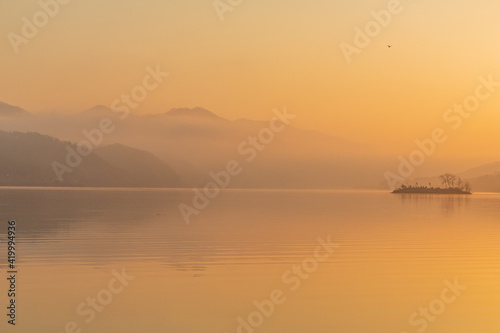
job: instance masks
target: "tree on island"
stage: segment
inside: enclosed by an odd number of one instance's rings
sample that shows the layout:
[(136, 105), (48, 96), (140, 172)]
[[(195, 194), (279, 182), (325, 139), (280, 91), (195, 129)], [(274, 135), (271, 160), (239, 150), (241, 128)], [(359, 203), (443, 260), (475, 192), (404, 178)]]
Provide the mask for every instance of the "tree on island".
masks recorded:
[(457, 180), (457, 176), (453, 174), (449, 173), (446, 173), (441, 175), (440, 174), (439, 178), (442, 184), (447, 188), (453, 188), (456, 180)]
[(439, 178), (444, 188), (437, 187), (437, 188), (432, 187), (432, 183), (429, 183), (429, 186), (423, 186), (418, 184), (418, 182), (414, 185), (406, 184), (402, 184), (399, 188), (394, 190), (392, 193), (430, 193), (453, 194), (471, 194), (471, 187), (469, 183), (464, 181), (459, 177), (450, 173), (446, 173), (439, 176)]
[(467, 192), (471, 192), (471, 188), (469, 183), (468, 182), (464, 182), (461, 178), (453, 174), (449, 173), (447, 173), (440, 175), (439, 178), (441, 182), (446, 188), (453, 189), (458, 189)]

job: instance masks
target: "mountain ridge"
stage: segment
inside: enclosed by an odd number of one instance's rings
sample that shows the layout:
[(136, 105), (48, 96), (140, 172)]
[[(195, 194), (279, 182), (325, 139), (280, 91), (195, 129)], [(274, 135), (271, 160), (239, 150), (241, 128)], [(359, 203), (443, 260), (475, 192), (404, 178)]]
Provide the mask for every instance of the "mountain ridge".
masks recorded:
[[(69, 187), (73, 186), (86, 187), (176, 187), (180, 185), (177, 175), (167, 166), (149, 153), (124, 146), (97, 147), (92, 154), (81, 158), (81, 162), (74, 165), (68, 166), (68, 155), (70, 150), (75, 151), (79, 148), (73, 143), (33, 132), (12, 132), (0, 131), (0, 186), (46, 186)], [(61, 175), (61, 182), (55, 170), (55, 164), (64, 166), (72, 171)], [(135, 162), (147, 160), (147, 165)], [(124, 162), (130, 166), (123, 168)]]
[(31, 113), (22, 108), (18, 106), (11, 105), (4, 102), (0, 101), (0, 117), (10, 117), (23, 116), (27, 116), (31, 115)]

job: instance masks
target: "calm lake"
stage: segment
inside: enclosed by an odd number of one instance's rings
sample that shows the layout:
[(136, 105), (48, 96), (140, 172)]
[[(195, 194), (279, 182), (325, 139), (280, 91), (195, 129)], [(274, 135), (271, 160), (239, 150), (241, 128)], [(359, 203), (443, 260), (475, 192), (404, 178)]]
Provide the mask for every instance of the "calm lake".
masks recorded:
[[(232, 333), (282, 333), (374, 333), (429, 332), (444, 333), (500, 333), (500, 194), (448, 195), (398, 195), (374, 191), (303, 191), (225, 190), (187, 226), (178, 209), (180, 203), (192, 203), (192, 190), (2, 188), (0, 192), (0, 284), (1, 332), (38, 333), (82, 332), (103, 333), (113, 332)], [(17, 315), (15, 328), (7, 324), (7, 220), (17, 221)]]

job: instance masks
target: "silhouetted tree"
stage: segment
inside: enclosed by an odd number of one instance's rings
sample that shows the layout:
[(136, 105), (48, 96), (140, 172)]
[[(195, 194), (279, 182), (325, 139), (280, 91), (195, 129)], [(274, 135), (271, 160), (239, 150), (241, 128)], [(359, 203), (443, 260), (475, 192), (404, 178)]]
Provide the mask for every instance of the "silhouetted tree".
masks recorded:
[(457, 176), (453, 174), (449, 173), (447, 173), (440, 175), (439, 178), (442, 184), (447, 188), (451, 188), (455, 187), (455, 183), (457, 179)]

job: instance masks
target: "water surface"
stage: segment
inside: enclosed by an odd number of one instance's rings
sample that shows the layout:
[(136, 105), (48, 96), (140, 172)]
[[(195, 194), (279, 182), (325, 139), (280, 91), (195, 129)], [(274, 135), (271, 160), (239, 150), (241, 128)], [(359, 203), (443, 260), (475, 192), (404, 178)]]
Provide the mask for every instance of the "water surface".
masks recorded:
[[(18, 226), (18, 325), (14, 328), (7, 326), (4, 313), (0, 327), (2, 332), (64, 332), (66, 323), (74, 321), (83, 332), (140, 332), (211, 333), (238, 332), (238, 317), (246, 319), (256, 308), (254, 302), (267, 300), (274, 289), (282, 290), (285, 301), (275, 307), (273, 314), (264, 318), (255, 332), (321, 333), (326, 332), (358, 333), (417, 332), (423, 325), (408, 322), (410, 315), (440, 298), (448, 280), (468, 287), (426, 325), (425, 332), (454, 333), (468, 332), (497, 333), (500, 329), (500, 194), (451, 195), (400, 195), (371, 191), (297, 191), (225, 190), (187, 226), (179, 212), (178, 205), (192, 201), (191, 190), (74, 189), (0, 188), (0, 267), (2, 271), (0, 302), (6, 306), (6, 239), (7, 220), (16, 219)], [(77, 308), (109, 285), (115, 270), (136, 277), (86, 324), (88, 317), (77, 314)], [(293, 266), (313, 257), (319, 238), (329, 238), (339, 246), (297, 285), (282, 277)]]

